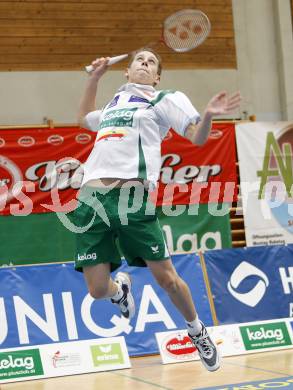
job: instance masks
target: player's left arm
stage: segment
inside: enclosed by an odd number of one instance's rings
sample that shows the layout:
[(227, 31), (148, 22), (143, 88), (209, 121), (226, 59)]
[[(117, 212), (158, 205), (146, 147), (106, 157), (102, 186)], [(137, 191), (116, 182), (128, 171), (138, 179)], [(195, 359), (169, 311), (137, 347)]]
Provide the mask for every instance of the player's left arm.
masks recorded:
[(240, 105), (241, 97), (239, 92), (229, 95), (224, 91), (219, 93), (212, 98), (207, 105), (201, 120), (198, 124), (189, 124), (186, 129), (184, 135), (189, 140), (193, 143), (199, 145), (203, 145), (207, 141), (212, 125), (212, 120), (214, 116), (232, 114)]

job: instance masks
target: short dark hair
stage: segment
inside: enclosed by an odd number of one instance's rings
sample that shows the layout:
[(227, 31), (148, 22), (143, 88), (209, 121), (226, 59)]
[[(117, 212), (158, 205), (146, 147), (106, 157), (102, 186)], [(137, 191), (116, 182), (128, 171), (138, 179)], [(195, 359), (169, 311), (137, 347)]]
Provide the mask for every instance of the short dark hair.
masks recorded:
[(151, 52), (157, 58), (158, 62), (158, 75), (161, 75), (162, 69), (162, 59), (161, 57), (153, 48), (149, 47), (143, 47), (141, 48), (136, 50), (131, 53), (131, 55), (130, 60), (128, 64), (128, 68), (129, 68), (134, 60), (135, 56), (139, 53), (144, 51)]

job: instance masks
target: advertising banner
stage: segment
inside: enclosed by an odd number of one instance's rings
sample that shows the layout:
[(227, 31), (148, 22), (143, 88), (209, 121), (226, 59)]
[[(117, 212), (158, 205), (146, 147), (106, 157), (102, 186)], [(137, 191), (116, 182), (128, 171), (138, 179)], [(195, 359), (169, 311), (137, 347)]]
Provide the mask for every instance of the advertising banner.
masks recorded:
[[(237, 188), (235, 132), (233, 123), (214, 123), (209, 137), (206, 143), (202, 146), (195, 145), (172, 130), (170, 131), (162, 144), (162, 162), (160, 179), (159, 194), (157, 202), (158, 205), (167, 204), (174, 204), (182, 204), (213, 203), (231, 202), (237, 199)], [(173, 186), (169, 184), (175, 183)]]
[(83, 172), (81, 163), (85, 161), (93, 146), (96, 134), (92, 132), (77, 127), (65, 128), (60, 127), (55, 129), (34, 128), (28, 129), (16, 129), (0, 130), (0, 215), (27, 215), (33, 213), (52, 212), (52, 190), (56, 191), (62, 205), (67, 204), (75, 197), (76, 191), (80, 186)]
[[(76, 193), (80, 186), (83, 175), (83, 164), (87, 158), (94, 144), (96, 133), (75, 127), (58, 128), (51, 129), (38, 128), (24, 129), (13, 129), (1, 130), (0, 135), (0, 215), (24, 216), (35, 213), (72, 210), (75, 204)], [(154, 194), (154, 200), (158, 205), (165, 204), (190, 204), (213, 202), (213, 203), (230, 202), (236, 197), (235, 138), (234, 124), (215, 124), (207, 143), (201, 147), (196, 146), (171, 130), (162, 145), (162, 165), (158, 192)]]
[(55, 343), (44, 345), (39, 345), (32, 348), (27, 347), (23, 348), (0, 350), (0, 383), (4, 383), (70, 375), (94, 372), (105, 371), (127, 368), (131, 367), (124, 336), (102, 339), (95, 339), (84, 341), (79, 341), (64, 343)]
[(236, 124), (236, 134), (240, 173), (241, 189), (247, 246), (268, 245), (279, 245), (287, 243), (293, 243), (293, 166), (293, 123), (283, 122), (268, 123), (264, 122)]
[[(36, 264), (54, 262), (72, 261), (75, 254), (75, 235), (62, 224), (55, 213), (43, 213), (42, 215), (36, 214), (27, 215), (25, 218), (21, 217), (12, 216), (0, 218), (0, 229), (1, 233), (0, 248), (0, 266), (5, 265), (13, 265)], [(170, 254), (194, 253), (200, 250), (206, 250), (226, 248), (231, 248), (231, 234), (229, 216), (228, 212), (230, 208), (226, 204), (221, 205), (221, 210), (227, 209), (227, 214), (221, 212), (222, 215), (212, 215), (211, 212), (215, 214), (211, 204), (199, 204), (196, 215), (191, 209), (184, 205), (185, 209), (180, 215), (173, 216), (169, 206), (165, 206), (165, 213), (160, 206), (157, 209), (159, 220), (162, 227)], [(6, 244), (13, 242), (13, 244)]]
[[(260, 352), (265, 352), (269, 350), (290, 349), (293, 347), (293, 333), (292, 329), (293, 319), (289, 318), (278, 320), (262, 321), (245, 323), (240, 325), (237, 324), (208, 327), (208, 332), (213, 341), (217, 346), (219, 352), (222, 357)], [(185, 361), (200, 360), (197, 350), (191, 342), (187, 334), (186, 330), (155, 333), (162, 361), (163, 364), (174, 363)]]
[(1, 233), (0, 246), (0, 266), (27, 265), (34, 264), (73, 261), (75, 254), (75, 235), (61, 223), (56, 213), (44, 213), (40, 214), (34, 213), (25, 217), (17, 216), (0, 216), (0, 229)]
[(164, 233), (169, 252), (172, 254), (203, 251), (215, 249), (228, 248), (232, 247), (231, 234), (231, 229), (229, 215), (229, 204), (222, 204), (219, 210), (214, 209), (212, 204), (201, 204), (196, 207), (181, 205), (177, 206), (177, 211), (169, 206), (158, 207), (157, 211), (161, 227)]
[(216, 314), (220, 324), (239, 323), (243, 322), (275, 319), (289, 317), (293, 317), (293, 245), (279, 246), (256, 247), (208, 251), (204, 253), (204, 257), (214, 301)]
[[(130, 322), (121, 315), (117, 306), (112, 304), (109, 300), (94, 300), (88, 293), (82, 273), (76, 272), (71, 263), (8, 268), (2, 268), (0, 275), (0, 349), (25, 347), (29, 349), (37, 345), (84, 340), (89, 340), (97, 338), (124, 336), (130, 356), (158, 353), (155, 337), (155, 332), (180, 329), (185, 326), (185, 321), (176, 308), (172, 304), (167, 294), (158, 286), (150, 272), (147, 268), (128, 267), (125, 261), (119, 270), (129, 272), (133, 282), (133, 293), (136, 303), (136, 315)], [(173, 256), (173, 262), (177, 271), (190, 287), (197, 309), (202, 320), (208, 325), (212, 324), (210, 309), (200, 265), (199, 258), (193, 254)]]

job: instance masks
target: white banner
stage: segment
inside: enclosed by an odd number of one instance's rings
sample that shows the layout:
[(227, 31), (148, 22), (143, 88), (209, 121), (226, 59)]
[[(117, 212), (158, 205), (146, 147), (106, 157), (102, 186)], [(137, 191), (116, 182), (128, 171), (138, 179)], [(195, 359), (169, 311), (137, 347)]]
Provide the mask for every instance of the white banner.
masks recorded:
[[(264, 352), (269, 350), (292, 349), (293, 339), (293, 318), (282, 319), (266, 321), (251, 322), (247, 323), (226, 325), (211, 327), (207, 327), (210, 336), (214, 343), (218, 346), (219, 354), (223, 357), (260, 352)], [(190, 341), (186, 330), (155, 333), (162, 361), (163, 364), (174, 363), (185, 361), (199, 360), (197, 350)]]
[(130, 368), (131, 366), (124, 336), (111, 338), (104, 338), (73, 342), (49, 344), (30, 347), (15, 348), (0, 350), (0, 384), (4, 383), (54, 377), (94, 372)]
[(247, 246), (264, 245), (279, 245), (293, 243), (293, 165), (292, 161), (293, 149), (293, 123), (285, 122), (268, 123), (264, 122), (242, 123), (236, 126), (236, 136), (239, 164), (242, 201)]

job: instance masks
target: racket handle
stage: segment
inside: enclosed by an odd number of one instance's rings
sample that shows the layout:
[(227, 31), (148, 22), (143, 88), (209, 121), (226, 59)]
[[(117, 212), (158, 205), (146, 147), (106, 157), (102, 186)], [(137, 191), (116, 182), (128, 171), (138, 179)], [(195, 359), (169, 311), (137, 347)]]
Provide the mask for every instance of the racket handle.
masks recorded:
[[(108, 64), (108, 66), (110, 66), (119, 62), (123, 60), (128, 57), (128, 54), (122, 54), (124, 55), (115, 56), (110, 58)], [(89, 65), (85, 67), (86, 72), (91, 73), (94, 69), (92, 65)]]

